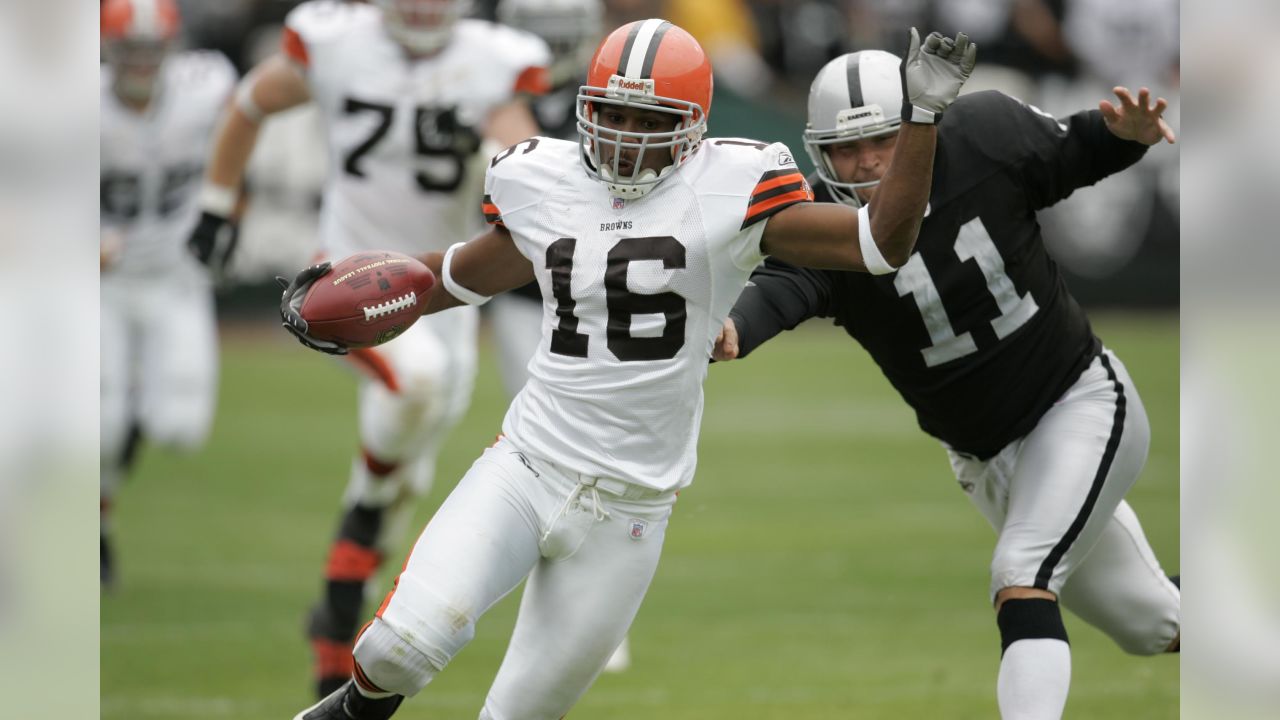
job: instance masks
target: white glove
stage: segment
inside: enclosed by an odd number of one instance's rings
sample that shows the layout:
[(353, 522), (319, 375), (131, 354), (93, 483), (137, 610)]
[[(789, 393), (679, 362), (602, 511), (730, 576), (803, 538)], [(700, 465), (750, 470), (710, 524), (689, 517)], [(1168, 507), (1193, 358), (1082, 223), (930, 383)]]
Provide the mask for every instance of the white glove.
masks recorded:
[(962, 32), (953, 40), (935, 32), (926, 37), (922, 46), (917, 30), (913, 27), (910, 31), (909, 46), (900, 66), (904, 102), (901, 117), (904, 122), (935, 124), (940, 121), (944, 110), (956, 99), (962, 86), (975, 68), (977, 46)]

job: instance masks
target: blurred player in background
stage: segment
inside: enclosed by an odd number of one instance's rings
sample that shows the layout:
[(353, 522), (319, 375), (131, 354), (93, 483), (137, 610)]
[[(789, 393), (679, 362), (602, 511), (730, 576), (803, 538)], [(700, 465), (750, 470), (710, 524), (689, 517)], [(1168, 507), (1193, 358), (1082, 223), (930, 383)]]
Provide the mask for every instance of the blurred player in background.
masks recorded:
[[(323, 254), (336, 260), (362, 250), (376, 248), (418, 254), (465, 240), (480, 228), (475, 207), (481, 195), (483, 172), (472, 165), (486, 161), (494, 151), (538, 133), (522, 95), (545, 91), (549, 53), (544, 43), (530, 34), (464, 17), (468, 4), (460, 0), (383, 0), (367, 5), (318, 0), (300, 5), (286, 19), (281, 52), (257, 66), (247, 77), (223, 123), (206, 178), (202, 219), (195, 236), (213, 235), (229, 223), (232, 203), (263, 118), (313, 100), (324, 118), (332, 161), (321, 212), (320, 237)], [(349, 358), (361, 374), (358, 405), (361, 454), (354, 459), (337, 531), (326, 566), (324, 594), (310, 615), (308, 628), (316, 663), (317, 692), (323, 697), (351, 676), (351, 647), (367, 584), (407, 525), (416, 499), (429, 490), (440, 445), (468, 405), (475, 374), (477, 312), (473, 309), (425, 319), (388, 345), (351, 353)]]
[(108, 535), (110, 506), (116, 487), (133, 462), (141, 439), (184, 449), (199, 448), (209, 433), (216, 400), (217, 344), (213, 294), (208, 265), (220, 270), (230, 254), (230, 237), (213, 236), (210, 244), (188, 248), (185, 242), (198, 216), (197, 192), (215, 122), (233, 92), (237, 75), (226, 57), (212, 52), (173, 52), (180, 29), (179, 11), (173, 0), (109, 0), (101, 5), (101, 152), (100, 156), (101, 278), (101, 578), (105, 586), (115, 577)]
[[(617, 28), (599, 45), (577, 99), (578, 142), (533, 137), (495, 156), (486, 175), (484, 209), (491, 231), (422, 258), (441, 280), (422, 305), (425, 313), (476, 303), (536, 279), (543, 293), (543, 339), (530, 365), (530, 377), (505, 416), (502, 436), (472, 466), (420, 535), (395, 585), (356, 644), (353, 680), (294, 720), (383, 720), (434, 679), (473, 637), (478, 618), (528, 577), (509, 647), (479, 717), (553, 720), (566, 714), (592, 683), (627, 632), (655, 573), (676, 493), (693, 481), (704, 377), (717, 333), (753, 267), (768, 253), (799, 263), (856, 270), (906, 261), (923, 214), (933, 159), (934, 123), (973, 69), (976, 51), (961, 34), (955, 41), (931, 34), (922, 44), (915, 31), (902, 72), (907, 117), (882, 195), (867, 209), (811, 203), (812, 194), (785, 145), (704, 137), (712, 95), (712, 67), (705, 53), (689, 33), (661, 19), (649, 19)], [(295, 310), (309, 286), (331, 270), (327, 262), (300, 272), (281, 297), (285, 326), (310, 348), (342, 353), (341, 345), (308, 336), (306, 320)]]
[[(532, 100), (532, 109), (543, 136), (566, 140), (577, 139), (577, 127), (575, 109), (578, 90), (585, 79), (588, 64), (603, 31), (604, 4), (600, 0), (501, 0), (496, 7), (497, 19), (504, 24), (533, 33), (546, 41), (551, 51), (550, 91)], [(527, 381), (527, 365), (542, 337), (542, 297), (535, 281), (524, 286), (495, 297), (487, 306), (498, 356), (499, 367), (508, 396), (514, 397)], [(605, 672), (623, 672), (630, 666), (630, 643), (625, 637), (605, 667)]]
[[(716, 358), (743, 357), (765, 341), (811, 317), (830, 317), (863, 345), (918, 416), (920, 427), (943, 442), (960, 486), (998, 532), (990, 587), (1003, 647), (997, 696), (1005, 720), (1061, 717), (1070, 681), (1070, 652), (1057, 600), (1133, 654), (1152, 655), (1179, 647), (1180, 589), (1164, 575), (1132, 509), (1123, 499), (1145, 463), (1151, 434), (1146, 413), (1123, 363), (1099, 341), (1043, 245), (1035, 212), (1140, 160), (1149, 146), (1175, 137), (1161, 118), (1166, 103), (1116, 87), (1119, 102), (1060, 121), (999, 92), (981, 92), (959, 98), (941, 124), (930, 203), (913, 256), (897, 272), (880, 276), (803, 269), (772, 259), (759, 268), (728, 318)], [(837, 57), (812, 82), (805, 145), (817, 168), (816, 197), (857, 207), (870, 202), (893, 155), (901, 123), (897, 57), (879, 50)]]

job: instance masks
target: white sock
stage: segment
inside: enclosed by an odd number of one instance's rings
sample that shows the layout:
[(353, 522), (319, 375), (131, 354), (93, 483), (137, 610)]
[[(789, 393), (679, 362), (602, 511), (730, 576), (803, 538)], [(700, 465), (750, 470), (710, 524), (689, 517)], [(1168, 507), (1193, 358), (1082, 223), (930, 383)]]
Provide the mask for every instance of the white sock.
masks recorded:
[(1018, 640), (1011, 644), (1004, 653), (1001, 662), (997, 687), (998, 704), (1003, 720), (1060, 720), (1064, 711), (1070, 683), (1071, 668), (1070, 647), (1068, 643), (1058, 639), (1039, 638)]

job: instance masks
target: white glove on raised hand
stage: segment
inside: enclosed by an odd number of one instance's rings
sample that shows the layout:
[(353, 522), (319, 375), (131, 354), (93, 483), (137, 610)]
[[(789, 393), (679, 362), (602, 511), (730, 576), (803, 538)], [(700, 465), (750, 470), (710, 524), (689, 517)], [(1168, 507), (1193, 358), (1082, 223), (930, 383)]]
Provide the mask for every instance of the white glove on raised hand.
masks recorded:
[(935, 124), (940, 121), (944, 110), (956, 99), (961, 88), (975, 67), (977, 46), (963, 33), (958, 33), (954, 40), (933, 31), (922, 43), (914, 26), (910, 31), (909, 46), (900, 66), (904, 102), (901, 117), (904, 122)]

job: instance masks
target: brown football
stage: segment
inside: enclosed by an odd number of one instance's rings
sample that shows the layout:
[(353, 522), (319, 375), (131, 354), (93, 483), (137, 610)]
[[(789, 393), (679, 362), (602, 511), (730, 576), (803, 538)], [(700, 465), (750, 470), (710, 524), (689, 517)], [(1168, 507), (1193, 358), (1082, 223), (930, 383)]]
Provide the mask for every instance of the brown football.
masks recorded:
[(335, 342), (350, 348), (371, 347), (385, 343), (402, 333), (420, 317), (425, 294), (434, 286), (436, 279), (430, 269), (415, 258), (391, 251), (369, 251), (355, 254), (333, 264), (331, 270), (312, 284), (304, 297), (299, 312), (308, 325), (308, 334), (317, 339)]

